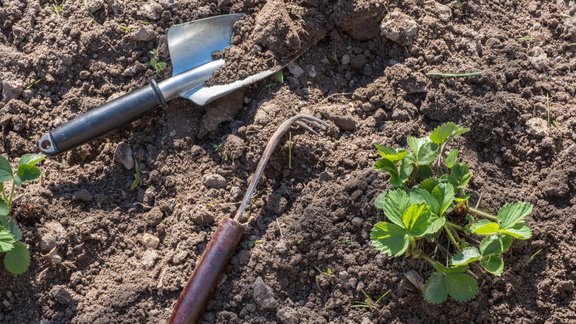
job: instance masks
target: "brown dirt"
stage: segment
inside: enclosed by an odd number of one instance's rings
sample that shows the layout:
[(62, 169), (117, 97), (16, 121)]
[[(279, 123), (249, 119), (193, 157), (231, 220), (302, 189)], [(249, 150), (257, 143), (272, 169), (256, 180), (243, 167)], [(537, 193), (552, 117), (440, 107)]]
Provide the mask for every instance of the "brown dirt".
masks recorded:
[[(53, 13), (50, 1), (0, 1), (0, 80), (8, 100), (0, 101), (1, 153), (12, 158), (33, 150), (40, 134), (120, 93), (144, 84), (154, 73), (148, 65), (149, 51), (157, 47), (168, 62), (164, 33), (174, 23), (230, 12), (247, 12), (245, 37), (236, 41), (238, 47), (259, 32), (262, 52), (250, 60), (237, 60), (238, 71), (251, 71), (244, 64), (274, 64), (278, 53), (290, 53), (311, 46), (296, 62), (305, 71), (297, 77), (285, 69), (285, 84), (267, 80), (201, 109), (181, 99), (124, 129), (44, 163), (44, 181), (29, 185), (17, 203), (15, 213), (34, 258), (28, 274), (14, 278), (0, 271), (0, 323), (31, 323), (45, 319), (52, 323), (164, 322), (220, 218), (232, 215), (270, 135), (282, 121), (298, 112), (309, 112), (328, 120), (330, 128), (319, 137), (294, 128), (293, 168), (289, 170), (286, 142), (274, 155), (248, 212), (254, 217), (203, 320), (207, 323), (527, 322), (575, 322), (576, 216), (575, 202), (576, 114), (576, 46), (576, 6), (573, 1), (319, 1), (181, 1), (139, 2), (90, 0), (96, 23), (87, 14), (81, 2), (67, 2), (61, 15)], [(469, 304), (449, 303), (430, 307), (403, 274), (416, 266), (411, 260), (391, 259), (377, 253), (368, 243), (369, 230), (382, 216), (371, 204), (378, 193), (386, 188), (386, 176), (371, 169), (376, 156), (371, 144), (404, 145), (406, 136), (422, 134), (448, 119), (473, 130), (456, 144), (474, 170), (471, 192), (482, 208), (494, 210), (507, 201), (524, 199), (537, 206), (529, 220), (535, 235), (530, 241), (516, 243), (505, 259), (508, 268), (500, 278), (480, 276), (481, 294)], [(133, 173), (114, 161), (115, 145), (127, 142), (143, 171), (143, 185), (130, 192)], [(349, 307), (353, 301), (362, 300), (361, 289), (375, 298), (390, 289), (378, 310)], [(429, 72), (483, 72), (479, 78), (437, 79), (425, 75)], [(132, 35), (141, 27), (151, 28), (155, 36), (151, 41), (136, 41)], [(55, 244), (63, 262), (53, 263), (40, 244)], [(220, 174), (226, 181), (223, 188), (207, 188), (206, 175)], [(159, 238), (159, 246), (147, 248), (142, 241), (145, 232)], [(379, 21), (386, 16), (388, 38), (380, 36)], [(321, 276), (315, 269), (333, 268), (334, 277)], [(276, 299), (268, 305), (254, 286)], [(548, 114), (556, 126), (547, 127)]]

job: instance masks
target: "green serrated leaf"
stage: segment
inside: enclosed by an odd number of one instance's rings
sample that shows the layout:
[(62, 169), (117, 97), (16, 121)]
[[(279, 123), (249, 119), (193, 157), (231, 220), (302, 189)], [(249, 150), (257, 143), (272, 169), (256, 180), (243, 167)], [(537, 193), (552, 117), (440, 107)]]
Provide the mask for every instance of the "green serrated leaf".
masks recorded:
[(440, 203), (433, 197), (431, 193), (426, 190), (422, 189), (415, 189), (410, 192), (410, 204), (425, 204), (429, 206), (432, 213), (438, 215), (438, 211), (440, 210)]
[(390, 190), (388, 191), (384, 200), (384, 204), (383, 209), (386, 216), (391, 222), (403, 228), (405, 226), (403, 222), (403, 216), (407, 209), (409, 205), (409, 199), (408, 195), (404, 190), (400, 189)]
[(502, 274), (504, 266), (504, 262), (502, 258), (500, 256), (496, 255), (489, 255), (491, 256), (484, 257), (480, 262), (481, 266), (488, 272), (495, 275), (499, 276)]
[(532, 235), (532, 232), (530, 228), (524, 223), (518, 223), (511, 227), (506, 229), (502, 229), (501, 228), (500, 233), (506, 234), (510, 236), (521, 240), (525, 240), (529, 239)]
[(498, 211), (497, 218), (501, 228), (506, 229), (513, 227), (517, 223), (522, 222), (528, 214), (532, 212), (533, 207), (531, 204), (524, 202), (516, 202), (514, 203), (506, 204)]
[(409, 179), (413, 171), (414, 166), (413, 165), (410, 161), (409, 159), (405, 158), (401, 160), (400, 167), (399, 181), (400, 181), (402, 186), (408, 179)]
[(435, 128), (433, 132), (429, 135), (431, 141), (439, 145), (443, 144), (452, 134), (456, 129), (456, 124), (452, 122), (447, 122)]
[(388, 148), (384, 146), (378, 144), (374, 144), (374, 145), (378, 151), (378, 153), (382, 158), (387, 159), (393, 162), (396, 162), (402, 160), (408, 153), (409, 152), (404, 149), (400, 149)]
[(481, 259), (482, 257), (480, 253), (476, 247), (467, 247), (462, 250), (457, 252), (453, 257), (451, 261), (452, 266), (459, 266), (466, 265), (473, 262)]
[(456, 163), (451, 170), (451, 172), (447, 179), (453, 186), (456, 189), (464, 189), (468, 184), (472, 176), (468, 166), (466, 163)]
[(387, 194), (386, 192), (382, 192), (375, 198), (374, 205), (377, 209), (384, 209), (385, 203), (385, 199)]
[(20, 241), (22, 237), (22, 234), (20, 229), (17, 223), (13, 221), (8, 221), (6, 227), (8, 231), (12, 234), (14, 240), (16, 241)]
[(438, 145), (432, 142), (427, 138), (408, 137), (407, 141), (409, 146), (412, 150), (412, 154), (408, 156), (416, 165), (422, 166), (431, 164), (436, 158), (438, 153)]
[(418, 180), (423, 180), (434, 176), (434, 173), (432, 169), (429, 165), (422, 165), (418, 167)]
[(488, 220), (482, 220), (477, 222), (470, 225), (470, 231), (475, 234), (480, 235), (492, 235), (498, 233), (498, 232), (500, 228), (498, 224), (494, 222), (492, 222)]
[(0, 182), (9, 181), (13, 179), (13, 174), (12, 169), (8, 160), (0, 155)]
[(413, 237), (418, 237), (422, 236), (426, 234), (429, 223), (429, 219), (431, 215), (429, 207), (424, 204), (413, 204), (408, 207), (403, 215), (403, 222), (405, 226), (407, 233)]
[(383, 170), (387, 172), (392, 176), (396, 177), (400, 177), (399, 176), (398, 170), (395, 163), (387, 159), (382, 158), (375, 163), (374, 168), (375, 171), (383, 171)]
[(0, 252), (6, 252), (12, 250), (14, 246), (15, 241), (13, 235), (4, 226), (0, 226)]
[(375, 224), (371, 231), (370, 235), (372, 244), (374, 245), (376, 249), (390, 256), (400, 256), (405, 252), (409, 245), (409, 239), (406, 230), (397, 225), (385, 222), (380, 222)]
[(461, 302), (465, 302), (473, 299), (477, 294), (479, 289), (477, 283), (475, 279), (469, 275), (465, 273), (452, 273), (444, 275), (448, 293), (454, 300)]
[(450, 169), (454, 167), (457, 161), (459, 151), (453, 148), (447, 156), (444, 162), (445, 166), (449, 168)]
[(39, 163), (45, 159), (45, 155), (41, 154), (26, 154), (21, 157), (19, 162), (19, 166), (24, 165), (35, 165)]
[(434, 177), (430, 177), (420, 182), (420, 183), (418, 187), (419, 189), (423, 189), (431, 193), (434, 188), (438, 183), (438, 179), (437, 181)]
[(454, 188), (451, 184), (447, 183), (440, 183), (434, 188), (432, 192), (432, 196), (436, 199), (440, 207), (436, 214), (441, 217), (451, 205), (455, 197), (454, 192)]
[(0, 198), (0, 216), (7, 216), (9, 213), (9, 209), (6, 203), (3, 199), (4, 198)]
[(508, 249), (512, 241), (508, 242), (506, 236), (498, 235), (492, 235), (486, 237), (481, 241), (480, 246), (480, 253), (484, 256), (495, 254), (497, 255), (501, 254)]
[(28, 164), (18, 165), (17, 175), (19, 179), (23, 182), (25, 181), (29, 181), (37, 179), (41, 174), (40, 170), (37, 166)]
[(446, 217), (438, 217), (434, 215), (430, 217), (430, 223), (427, 230), (426, 234), (434, 234), (441, 230), (444, 225), (446, 221)]
[(435, 272), (429, 278), (424, 285), (424, 291), (423, 291), (426, 301), (432, 304), (438, 304), (443, 302), (447, 299), (448, 291), (443, 273)]
[(463, 266), (447, 267), (436, 261), (434, 263), (434, 267), (437, 271), (445, 274), (452, 273), (458, 273), (465, 272), (468, 268), (469, 267), (465, 265)]
[(4, 258), (4, 265), (6, 270), (14, 275), (18, 275), (24, 273), (28, 269), (30, 262), (30, 255), (26, 246), (26, 245), (20, 242), (14, 243), (14, 248), (8, 252), (6, 254)]

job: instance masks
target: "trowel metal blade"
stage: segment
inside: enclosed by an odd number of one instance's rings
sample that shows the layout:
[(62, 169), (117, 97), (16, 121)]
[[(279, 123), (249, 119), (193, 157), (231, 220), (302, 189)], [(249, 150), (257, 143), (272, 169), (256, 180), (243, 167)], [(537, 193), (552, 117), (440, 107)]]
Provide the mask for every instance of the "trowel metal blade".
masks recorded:
[(231, 45), (233, 29), (234, 23), (244, 15), (242, 14), (232, 14), (211, 17), (172, 26), (167, 33), (167, 40), (173, 69), (172, 74), (174, 76), (213, 61), (212, 53), (223, 50)]

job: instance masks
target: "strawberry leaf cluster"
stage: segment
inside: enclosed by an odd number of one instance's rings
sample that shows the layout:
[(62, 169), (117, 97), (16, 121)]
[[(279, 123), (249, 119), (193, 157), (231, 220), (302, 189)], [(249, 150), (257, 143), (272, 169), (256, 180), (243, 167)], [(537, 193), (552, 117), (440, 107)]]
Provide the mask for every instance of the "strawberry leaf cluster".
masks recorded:
[[(472, 174), (467, 163), (458, 161), (458, 150), (452, 149), (446, 154), (450, 141), (468, 132), (467, 128), (448, 122), (438, 127), (428, 136), (420, 138), (408, 137), (406, 148), (391, 148), (375, 144), (380, 158), (374, 165), (375, 170), (387, 172), (390, 177), (390, 188), (376, 197), (375, 207), (382, 210), (387, 219), (374, 225), (371, 232), (371, 241), (374, 247), (385, 254), (395, 257), (404, 255), (427, 261), (434, 270), (424, 285), (424, 298), (431, 303), (442, 303), (449, 297), (459, 301), (469, 301), (478, 294), (478, 284), (471, 274), (472, 266), (479, 264), (476, 268), (497, 276), (502, 274), (504, 267), (503, 253), (509, 249), (514, 239), (525, 240), (530, 238), (532, 233), (524, 218), (532, 212), (532, 205), (524, 202), (517, 202), (504, 205), (495, 216), (468, 206), (469, 195), (465, 193)], [(446, 266), (435, 259), (450, 260)], [(442, 247), (446, 245), (450, 245), (448, 249)]]
[(45, 156), (40, 154), (27, 154), (21, 157), (16, 170), (13, 170), (8, 160), (0, 155), (0, 253), (5, 253), (4, 260), (4, 266), (7, 271), (15, 275), (24, 273), (28, 269), (30, 261), (30, 256), (26, 245), (21, 242), (22, 234), (20, 229), (15, 219), (11, 216), (12, 204), (17, 193), (24, 182), (35, 180), (40, 177), (41, 171), (36, 165), (44, 160)]

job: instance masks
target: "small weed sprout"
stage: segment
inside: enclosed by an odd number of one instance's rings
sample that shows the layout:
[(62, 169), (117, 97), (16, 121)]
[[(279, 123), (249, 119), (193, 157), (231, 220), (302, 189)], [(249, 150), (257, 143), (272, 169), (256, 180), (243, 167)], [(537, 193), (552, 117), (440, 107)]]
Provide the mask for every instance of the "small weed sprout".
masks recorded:
[(142, 176), (140, 167), (138, 161), (133, 161), (135, 162), (134, 166), (135, 168), (134, 179), (131, 184), (130, 189), (132, 191), (139, 187), (142, 182)]
[(385, 292), (375, 301), (362, 289), (361, 288), (361, 292), (364, 297), (364, 301), (356, 301), (349, 307), (356, 308), (368, 308), (374, 311), (378, 310), (380, 307), (380, 301), (392, 291), (389, 290)]
[(14, 172), (8, 160), (0, 155), (0, 253), (5, 253), (4, 260), (4, 266), (7, 271), (15, 275), (22, 274), (28, 269), (30, 262), (30, 256), (27, 246), (21, 242), (22, 234), (20, 229), (15, 219), (11, 214), (13, 203), (18, 191), (24, 182), (34, 180), (40, 177), (42, 171), (35, 165), (44, 160), (45, 156), (40, 154), (26, 154), (20, 158), (17, 168)]
[(167, 65), (167, 63), (159, 60), (159, 57), (158, 48), (155, 48), (155, 49), (149, 52), (152, 56), (152, 57), (149, 62), (151, 67), (153, 68), (157, 75), (159, 75), (166, 69)]
[[(506, 204), (494, 215), (469, 206), (468, 202), (470, 197), (465, 191), (472, 176), (467, 163), (458, 161), (458, 151), (454, 149), (444, 156), (446, 144), (470, 130), (449, 122), (438, 127), (428, 136), (421, 138), (407, 137), (408, 148), (390, 148), (375, 144), (381, 158), (374, 165), (375, 171), (384, 171), (390, 174), (390, 188), (375, 198), (375, 206), (383, 211), (388, 221), (377, 222), (371, 230), (371, 240), (374, 247), (383, 253), (393, 257), (404, 256), (426, 261), (434, 271), (423, 286), (424, 298), (430, 303), (436, 304), (444, 302), (449, 296), (460, 302), (469, 301), (477, 295), (479, 287), (469, 268), (472, 263), (479, 262), (478, 268), (492, 275), (500, 276), (504, 269), (503, 255), (510, 247), (514, 239), (527, 240), (533, 235), (524, 218), (532, 212), (533, 206), (525, 201)], [(436, 260), (448, 260), (445, 264)]]
[(131, 27), (128, 25), (117, 24), (119, 25), (117, 26), (125, 32), (129, 33), (131, 31)]
[(60, 17), (61, 13), (63, 12), (63, 8), (65, 3), (65, 0), (63, 0), (59, 2), (55, 1), (53, 1), (50, 8), (56, 15)]

